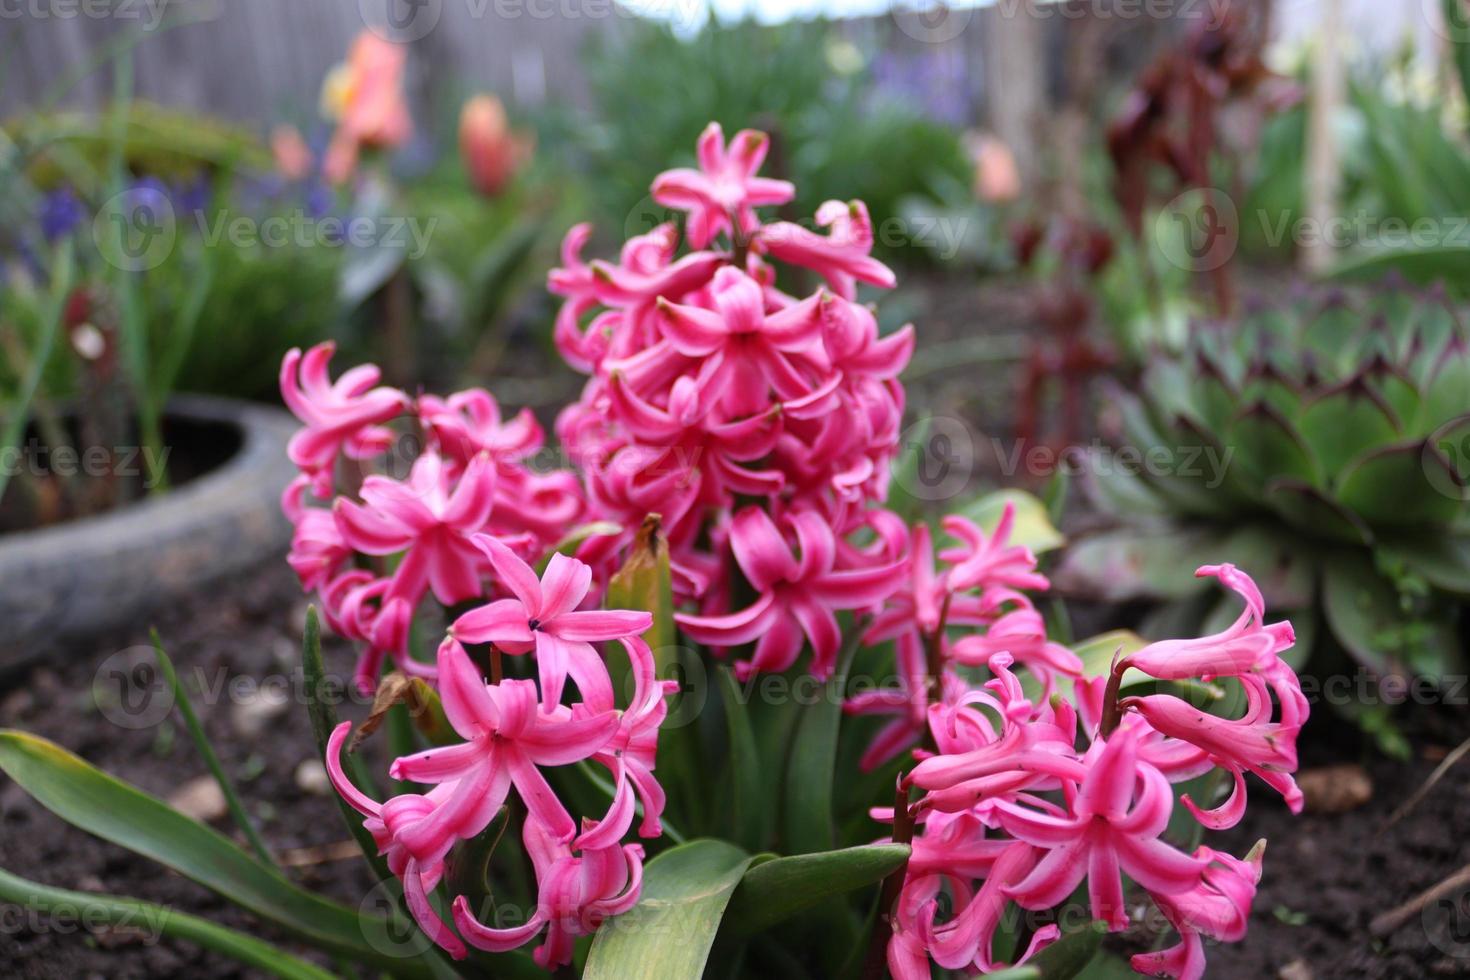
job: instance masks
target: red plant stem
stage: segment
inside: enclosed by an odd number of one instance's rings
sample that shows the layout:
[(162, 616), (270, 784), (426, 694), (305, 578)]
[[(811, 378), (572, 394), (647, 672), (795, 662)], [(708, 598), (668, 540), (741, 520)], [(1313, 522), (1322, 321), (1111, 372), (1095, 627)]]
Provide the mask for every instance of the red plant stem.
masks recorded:
[[(863, 980), (882, 980), (886, 975), (886, 951), (893, 933), (893, 909), (899, 898), (907, 875), (908, 860), (884, 879), (879, 899), (878, 913), (864, 961)], [(912, 842), (915, 823), (908, 801), (908, 791), (902, 776), (896, 781), (892, 839), (894, 843), (908, 844)]]
[(1117, 728), (1121, 721), (1122, 711), (1119, 702), (1121, 679), (1127, 668), (1125, 664), (1115, 664), (1110, 674), (1105, 690), (1103, 702), (1103, 713), (1100, 720), (1099, 733), (1101, 737), (1106, 738)]

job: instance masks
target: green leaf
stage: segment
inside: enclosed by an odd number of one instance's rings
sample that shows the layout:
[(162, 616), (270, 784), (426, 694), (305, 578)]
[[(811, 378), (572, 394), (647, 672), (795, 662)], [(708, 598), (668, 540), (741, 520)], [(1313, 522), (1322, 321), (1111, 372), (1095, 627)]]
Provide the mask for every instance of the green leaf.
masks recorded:
[(1308, 484), (1288, 479), (1277, 479), (1266, 486), (1266, 502), (1282, 517), (1299, 530), (1330, 540), (1354, 544), (1367, 544), (1373, 538), (1370, 529), (1356, 514), (1326, 496), (1317, 488)]
[(637, 978), (700, 978), (728, 903), (753, 858), (727, 842), (701, 838), (660, 854), (645, 866), (641, 899), (633, 909), (604, 923), (594, 937), (582, 980), (633, 980)]
[(1462, 595), (1470, 595), (1470, 536), (1445, 534), (1441, 531), (1419, 531), (1413, 532), (1388, 533), (1378, 543), (1384, 554), (1398, 561), (1436, 587)]
[(1062, 594), (1115, 602), (1143, 599), (1184, 599), (1199, 593), (1205, 585), (1193, 576), (1198, 566), (1219, 560), (1223, 536), (1207, 528), (1185, 526), (1181, 527), (1131, 527), (1106, 531), (1072, 542), (1051, 580)]
[(971, 502), (959, 510), (958, 514), (971, 520), (989, 534), (993, 532), (1000, 521), (1006, 506), (1012, 504), (1016, 510), (1010, 539), (1011, 544), (1023, 546), (1038, 554), (1061, 547), (1066, 539), (1053, 525), (1044, 503), (1033, 495), (1021, 490), (1007, 489), (988, 494)]
[[(4, 730), (0, 732), (0, 769), (50, 811), (78, 828), (169, 867), (257, 915), (275, 923), (316, 946), (408, 975), (428, 976), (424, 964), (380, 952), (365, 942), (365, 928), (387, 928), (384, 922), (360, 921), (359, 912), (306, 892), (210, 828), (175, 811), (161, 801), (102, 772), (54, 743), (20, 731)], [(362, 912), (362, 920), (378, 918)]]
[(1264, 482), (1279, 477), (1285, 477), (1320, 486), (1323, 478), (1305, 444), (1282, 415), (1266, 403), (1260, 402), (1242, 411), (1230, 424), (1226, 440), (1237, 449), (1236, 460), (1243, 469), (1247, 469), (1256, 479)]
[[(669, 551), (661, 527), (661, 517), (655, 513), (646, 517), (636, 534), (627, 559), (609, 581), (604, 602), (605, 608), (644, 611), (653, 615), (653, 626), (642, 636), (657, 656), (662, 652), (666, 660), (676, 644)], [(659, 677), (669, 677), (669, 662), (660, 661)]]
[(1366, 553), (1344, 553), (1324, 562), (1323, 598), (1327, 622), (1335, 638), (1360, 662), (1381, 674), (1404, 668), (1434, 677), (1457, 659), (1458, 645), (1452, 621), (1408, 614), (1396, 585), (1377, 571)]
[(830, 898), (880, 881), (907, 861), (911, 848), (902, 844), (876, 844), (819, 853), (776, 858), (751, 867), (733, 896), (726, 913), (724, 928), (733, 936), (747, 936), (762, 931)]
[[(307, 708), (318, 747), (318, 754), (325, 760), (329, 738), (338, 721), (325, 673), (321, 651), (319, 619), (315, 607), (311, 605), (307, 611), (303, 640), (303, 675)], [(334, 797), (350, 833), (357, 842), (378, 881), (387, 881), (393, 877), (372, 836), (364, 827), (362, 815), (348, 805), (339, 795), (334, 793)], [(344, 771), (356, 786), (369, 796), (376, 796), (375, 786), (354, 753), (343, 753)]]
[[(0, 435), (0, 452), (9, 458), (20, 443), (30, 419), (31, 405), (39, 389), (59, 335), (73, 276), (72, 245), (68, 239), (57, 247), (51, 273), (51, 291), (40, 319), (42, 332), (38, 347), (32, 358), (13, 404), (9, 406)], [(8, 482), (16, 467), (8, 465), (0, 468), (0, 499), (3, 499)]]
[(1352, 256), (1330, 271), (1330, 278), (1343, 281), (1364, 282), (1378, 282), (1391, 273), (1396, 272), (1412, 283), (1431, 285), (1438, 282), (1463, 283), (1470, 280), (1470, 248), (1462, 244), (1436, 244), (1420, 246), (1411, 245), (1367, 251)]
[(1340, 478), (1335, 496), (1337, 501), (1372, 524), (1437, 526), (1450, 524), (1464, 507), (1463, 489), (1453, 466), (1432, 441), (1412, 441), (1370, 450), (1350, 463)]
[(733, 840), (753, 851), (763, 846), (770, 833), (771, 805), (764, 792), (759, 752), (746, 705), (732, 670), (724, 664), (718, 668), (729, 742), (729, 784), (732, 790), (733, 804), (730, 811)]
[(92, 925), (106, 925), (144, 931), (150, 938), (165, 937), (186, 941), (287, 980), (332, 980), (332, 974), (277, 947), (248, 935), (172, 908), (129, 898), (60, 889), (27, 880), (0, 869), (0, 900), (48, 915), (61, 915), (73, 920), (80, 919)]
[(783, 804), (783, 850), (798, 854), (830, 850), (834, 843), (833, 784), (842, 698), (834, 688), (835, 680), (823, 684), (818, 703), (804, 707), (798, 721), (788, 763)]
[(259, 858), (270, 865), (275, 863), (238, 796), (233, 784), (224, 770), (193, 708), (190, 700), (178, 677), (173, 664), (164, 649), (157, 630), (151, 630), (151, 637), (156, 658), (193, 742), (221, 790), (234, 823), (245, 836)]
[(1107, 931), (1106, 923), (1095, 921), (1086, 928), (1065, 934), (1030, 960), (1027, 964), (1036, 968), (1042, 980), (1066, 980), (1079, 975), (1098, 953), (1103, 937)]
[(1304, 406), (1297, 421), (1298, 431), (1329, 481), (1345, 467), (1348, 462), (1365, 450), (1392, 443), (1400, 437), (1401, 425), (1385, 402), (1360, 379), (1356, 379), (1320, 395)]

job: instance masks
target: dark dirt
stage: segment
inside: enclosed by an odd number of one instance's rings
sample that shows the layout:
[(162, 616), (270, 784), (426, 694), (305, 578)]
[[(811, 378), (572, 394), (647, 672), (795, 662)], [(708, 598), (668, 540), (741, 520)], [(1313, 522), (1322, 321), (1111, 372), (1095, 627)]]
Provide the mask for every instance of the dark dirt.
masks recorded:
[(1470, 736), (1470, 713), (1463, 708), (1424, 708), (1406, 722), (1416, 755), (1405, 763), (1378, 754), (1355, 728), (1336, 719), (1328, 708), (1317, 707), (1300, 743), (1303, 769), (1348, 762), (1361, 763), (1371, 776), (1374, 789), (1370, 803), (1341, 814), (1292, 814), (1260, 783), (1252, 783), (1251, 806), (1242, 825), (1207, 842), (1241, 855), (1259, 838), (1268, 838), (1264, 875), (1258, 891), (1248, 936), (1241, 943), (1208, 949), (1209, 976), (1295, 980), (1357, 977), (1390, 980), (1431, 977), (1470, 977), (1470, 887), (1451, 896), (1453, 904), (1434, 905), (1380, 942), (1370, 935), (1367, 923), (1379, 914), (1399, 906), (1470, 863), (1470, 759), (1457, 764), (1405, 818), (1384, 832), (1387, 817), (1421, 786), (1448, 751)]
[[(1470, 760), (1455, 768), (1407, 818), (1380, 836), (1384, 818), (1416, 789), (1448, 750), (1470, 734), (1470, 712), (1440, 708), (1422, 710), (1410, 732), (1417, 756), (1407, 764), (1385, 759), (1325, 709), (1319, 710), (1302, 741), (1303, 767), (1359, 761), (1371, 775), (1375, 789), (1370, 803), (1349, 813), (1292, 815), (1258, 783), (1252, 786), (1252, 807), (1244, 825), (1210, 842), (1239, 855), (1261, 836), (1270, 840), (1250, 933), (1244, 943), (1209, 948), (1209, 976), (1235, 978), (1405, 978), (1470, 975), (1470, 934), (1443, 909), (1432, 909), (1380, 943), (1369, 936), (1367, 923), (1470, 862)], [(206, 770), (176, 720), (140, 729), (109, 722), (91, 690), (100, 666), (118, 651), (146, 642), (145, 627), (78, 652), (69, 664), (40, 667), (0, 697), (0, 725), (22, 728), (53, 739), (95, 764), (162, 797)], [(326, 962), (195, 884), (61, 823), (9, 782), (0, 785), (0, 867), (46, 884), (141, 897), (269, 938), (300, 955)], [(304, 600), (285, 565), (272, 565), (158, 619), (159, 629), (186, 678), (203, 676), (208, 687), (245, 678), (296, 677)], [(243, 735), (229, 696), (195, 701), (215, 744), (274, 853), (346, 841), (345, 828), (331, 798), (299, 787), (295, 769), (316, 755), (304, 708), (293, 695), (257, 734)], [(233, 962), (172, 939), (153, 943), (124, 930), (93, 934), (7, 909), (0, 935), (0, 974), (27, 978), (255, 976)], [(290, 869), (300, 884), (355, 906), (372, 884), (361, 862), (349, 857)], [(351, 654), (336, 643), (325, 652), (330, 670), (346, 670)], [(343, 714), (360, 718), (364, 707), (348, 704)], [(1311, 973), (1283, 972), (1299, 962)], [(227, 819), (214, 824), (229, 833)]]
[[(158, 628), (187, 686), (202, 677), (207, 694), (193, 699), (215, 747), (274, 854), (347, 841), (347, 831), (334, 800), (321, 792), (301, 789), (295, 775), (298, 766), (317, 757), (305, 707), (297, 696), (299, 672), (299, 645), (306, 601), (284, 562), (275, 562), (157, 618)], [(159, 724), (149, 724), (151, 709), (140, 710), (128, 727), (115, 724), (116, 707), (100, 708), (92, 686), (103, 664), (100, 702), (111, 706), (118, 683), (109, 670), (131, 655), (146, 659), (147, 628), (145, 623), (131, 633), (102, 639), (65, 662), (39, 667), (0, 692), (0, 726), (18, 728), (49, 738), (103, 769), (163, 798), (207, 771), (175, 713)], [(289, 937), (180, 876), (70, 827), (32, 801), (19, 787), (0, 776), (0, 866), (23, 877), (59, 887), (133, 896), (187, 911), (271, 940), (327, 966), (324, 959), (294, 944)], [(91, 935), (73, 925), (20, 914), (13, 906), (0, 905), (0, 975), (32, 978), (252, 977), (261, 975), (187, 943), (166, 939), (156, 942), (122, 929)], [(298, 884), (356, 906), (373, 883), (360, 859), (352, 857), (289, 869)], [(251, 694), (250, 679), (274, 678), (279, 690), (291, 692), (279, 709), (262, 711), (251, 726), (228, 692)], [(350, 670), (350, 652), (335, 643), (325, 651), (329, 674)], [(346, 703), (343, 716), (360, 717), (364, 708)], [(232, 834), (228, 819), (213, 822), (216, 829)]]

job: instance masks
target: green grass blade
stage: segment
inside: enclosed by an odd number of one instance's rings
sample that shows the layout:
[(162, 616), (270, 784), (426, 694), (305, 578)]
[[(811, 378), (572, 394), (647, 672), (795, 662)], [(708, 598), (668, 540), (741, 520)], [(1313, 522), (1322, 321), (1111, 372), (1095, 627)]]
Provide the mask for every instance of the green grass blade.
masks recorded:
[(141, 925), (149, 934), (187, 941), (286, 980), (332, 980), (333, 975), (322, 968), (293, 956), (277, 947), (248, 935), (172, 908), (129, 898), (59, 889), (27, 880), (0, 869), (0, 900), (49, 915), (83, 916), (88, 923), (100, 922), (112, 926), (137, 928)]
[(58, 745), (24, 732), (0, 729), (0, 769), (49, 811), (76, 827), (172, 869), (259, 916), (273, 922), (315, 946), (412, 977), (429, 976), (424, 962), (385, 954), (372, 947), (366, 940), (367, 929), (387, 929), (387, 922), (305, 891), (216, 831), (168, 807), (164, 802), (99, 770)]
[(245, 809), (231, 780), (225, 771), (196, 714), (187, 693), (179, 679), (174, 666), (164, 649), (157, 630), (150, 631), (156, 658), (174, 697), (174, 702), (183, 718), (190, 736), (207, 767), (221, 789), (233, 821), (248, 841), (253, 851), (266, 863), (275, 865), (274, 860)]
[[(58, 246), (52, 268), (52, 289), (47, 299), (41, 329), (40, 349), (32, 360), (0, 436), (0, 450), (7, 456), (12, 454), (22, 441), (33, 402), (42, 382), (45, 369), (52, 356), (61, 327), (66, 301), (71, 289), (73, 273), (73, 259), (71, 243), (67, 241)], [(0, 501), (3, 498), (13, 467), (0, 467)]]

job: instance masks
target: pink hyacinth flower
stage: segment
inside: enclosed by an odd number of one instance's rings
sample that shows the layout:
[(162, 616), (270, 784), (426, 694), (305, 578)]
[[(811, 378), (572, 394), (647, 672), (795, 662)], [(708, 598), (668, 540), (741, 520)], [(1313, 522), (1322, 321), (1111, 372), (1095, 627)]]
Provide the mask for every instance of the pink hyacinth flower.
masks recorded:
[(355, 550), (372, 555), (404, 554), (392, 577), (391, 595), (416, 604), (428, 588), (442, 604), (450, 605), (482, 595), (481, 572), (485, 562), (470, 538), (486, 526), (495, 502), (496, 472), (493, 461), (485, 454), (474, 457), (456, 483), (451, 484), (446, 464), (436, 453), (426, 452), (414, 462), (407, 482), (376, 475), (365, 478), (361, 490), (362, 504), (340, 497), (335, 504), (336, 518), (344, 540)]
[(394, 778), (429, 784), (456, 783), (454, 791), (424, 823), (405, 830), (401, 840), (415, 854), (435, 855), (446, 839), (468, 839), (484, 829), (514, 786), (530, 814), (558, 840), (571, 841), (578, 828), (537, 767), (567, 765), (592, 757), (616, 734), (618, 712), (575, 710), (562, 706), (538, 711), (539, 699), (534, 681), (507, 680), (488, 686), (458, 642), (449, 637), (440, 646), (438, 664), (439, 688), (448, 721), (465, 743), (431, 749), (396, 759), (389, 771)]
[(769, 257), (814, 270), (825, 278), (833, 292), (846, 299), (852, 299), (855, 294), (855, 282), (859, 281), (889, 289), (897, 285), (893, 271), (872, 256), (873, 228), (866, 205), (862, 201), (843, 202), (834, 200), (823, 203), (816, 212), (817, 225), (830, 229), (827, 235), (817, 234), (792, 222), (776, 222), (761, 228), (756, 235), (757, 243)]
[(1151, 766), (1139, 763), (1136, 734), (1131, 729), (1120, 729), (1107, 741), (1095, 741), (1086, 756), (1087, 773), (1078, 788), (1069, 813), (1056, 813), (1002, 800), (995, 809), (1001, 825), (1013, 837), (1048, 851), (1032, 872), (1005, 891), (1026, 909), (1045, 909), (1062, 902), (1086, 877), (1093, 917), (1106, 921), (1114, 932), (1127, 927), (1128, 919), (1119, 872), (1125, 872), (1151, 894), (1174, 895), (1197, 886), (1209, 859), (1185, 855), (1159, 839), (1168, 822), (1173, 802), (1172, 789), (1164, 776)]
[(387, 450), (393, 434), (381, 425), (407, 410), (411, 402), (401, 390), (377, 386), (381, 373), (375, 365), (360, 365), (344, 373), (335, 383), (329, 381), (328, 366), (336, 345), (326, 341), (303, 353), (294, 347), (283, 358), (279, 377), (281, 393), (286, 405), (306, 427), (290, 440), (287, 453), (293, 463), (312, 479), (313, 492), (321, 499), (331, 495), (334, 465), (339, 451), (352, 459), (369, 459)]
[(1201, 846), (1195, 854), (1210, 861), (1198, 885), (1183, 893), (1154, 897), (1165, 916), (1180, 934), (1180, 943), (1168, 949), (1134, 955), (1129, 962), (1135, 971), (1146, 976), (1176, 978), (1180, 980), (1202, 980), (1205, 971), (1203, 935), (1222, 942), (1236, 942), (1244, 937), (1261, 872), (1265, 841), (1260, 841), (1244, 860)]
[(780, 401), (797, 401), (810, 396), (820, 386), (802, 375), (789, 356), (807, 350), (820, 343), (819, 295), (767, 316), (760, 286), (746, 274), (728, 265), (716, 273), (711, 289), (715, 310), (658, 301), (660, 328), (674, 350), (699, 362), (696, 386), (703, 407), (721, 403), (736, 417), (759, 413), (770, 407), (770, 391), (774, 389)]
[(1198, 677), (1207, 680), (1241, 675), (1250, 671), (1269, 668), (1277, 662), (1279, 654), (1292, 646), (1295, 640), (1292, 625), (1286, 621), (1268, 625), (1264, 624), (1265, 602), (1252, 578), (1230, 564), (1199, 567), (1196, 577), (1213, 577), (1238, 593), (1245, 602), (1245, 607), (1234, 623), (1220, 633), (1195, 639), (1169, 640), (1152, 643), (1127, 657), (1125, 663), (1161, 680), (1175, 680)]
[(520, 945), (547, 926), (546, 940), (534, 953), (535, 962), (550, 971), (572, 961), (574, 939), (594, 932), (604, 920), (632, 909), (641, 894), (643, 849), (639, 844), (615, 845), (577, 853), (532, 817), (524, 824), (523, 841), (532, 861), (539, 891), (535, 913), (523, 926), (499, 930), (484, 926), (475, 916), (464, 896), (457, 897), (452, 908), (456, 924), (471, 946), (499, 953)]
[(1309, 715), (1309, 706), (1295, 672), (1278, 656), (1295, 642), (1291, 623), (1264, 624), (1265, 603), (1253, 580), (1231, 564), (1200, 567), (1198, 576), (1214, 576), (1241, 596), (1246, 606), (1235, 622), (1222, 632), (1204, 638), (1155, 642), (1119, 661), (1114, 670), (1134, 668), (1161, 679), (1237, 677), (1243, 689), (1247, 704), (1240, 718), (1224, 718), (1204, 712), (1180, 698), (1165, 694), (1123, 698), (1121, 706), (1142, 716), (1154, 730), (1198, 748), (1234, 777), (1232, 794), (1214, 810), (1203, 810), (1186, 796), (1181, 801), (1207, 828), (1224, 829), (1238, 824), (1247, 806), (1243, 774), (1251, 771), (1283, 796), (1292, 812), (1300, 812), (1304, 799), (1291, 774), (1297, 767), (1296, 740)]
[(474, 538), (495, 571), (498, 582), (513, 595), (466, 612), (454, 622), (450, 634), (464, 643), (492, 643), (503, 652), (514, 655), (535, 652), (545, 711), (555, 711), (569, 675), (577, 684), (582, 699), (596, 711), (613, 707), (613, 695), (606, 665), (591, 643), (636, 637), (651, 627), (653, 618), (649, 612), (613, 610), (579, 610), (592, 584), (592, 568), (561, 553), (553, 554), (540, 581), (532, 568), (502, 542), (486, 534)]
[(1036, 572), (1036, 559), (1029, 549), (1009, 543), (1016, 515), (1015, 504), (1007, 502), (995, 530), (989, 536), (970, 520), (959, 515), (946, 516), (941, 523), (945, 531), (962, 544), (940, 552), (941, 559), (952, 564), (948, 577), (950, 587), (957, 591), (979, 588), (983, 590), (998, 586), (1021, 590), (1046, 591), (1050, 586), (1048, 578)]
[(747, 129), (737, 133), (727, 150), (722, 129), (717, 122), (711, 122), (700, 136), (697, 147), (699, 169), (675, 169), (659, 174), (652, 186), (652, 196), (658, 204), (687, 212), (686, 235), (692, 248), (702, 249), (724, 231), (743, 238), (756, 230), (760, 223), (754, 212), (755, 207), (785, 204), (794, 198), (795, 188), (789, 181), (756, 177), (768, 150), (770, 140), (765, 133)]
[(842, 635), (833, 610), (866, 608), (880, 602), (897, 587), (901, 563), (889, 563), (866, 568), (836, 569), (837, 545), (832, 528), (820, 515), (809, 511), (790, 515), (785, 522), (794, 532), (800, 554), (798, 560), (781, 531), (763, 509), (752, 506), (737, 513), (729, 536), (736, 561), (760, 597), (748, 608), (725, 616), (675, 615), (684, 634), (697, 642), (728, 647), (756, 641), (753, 659), (735, 664), (737, 675), (744, 679), (757, 672), (781, 672), (793, 665), (806, 638), (812, 646), (811, 674), (821, 679), (832, 675)]

